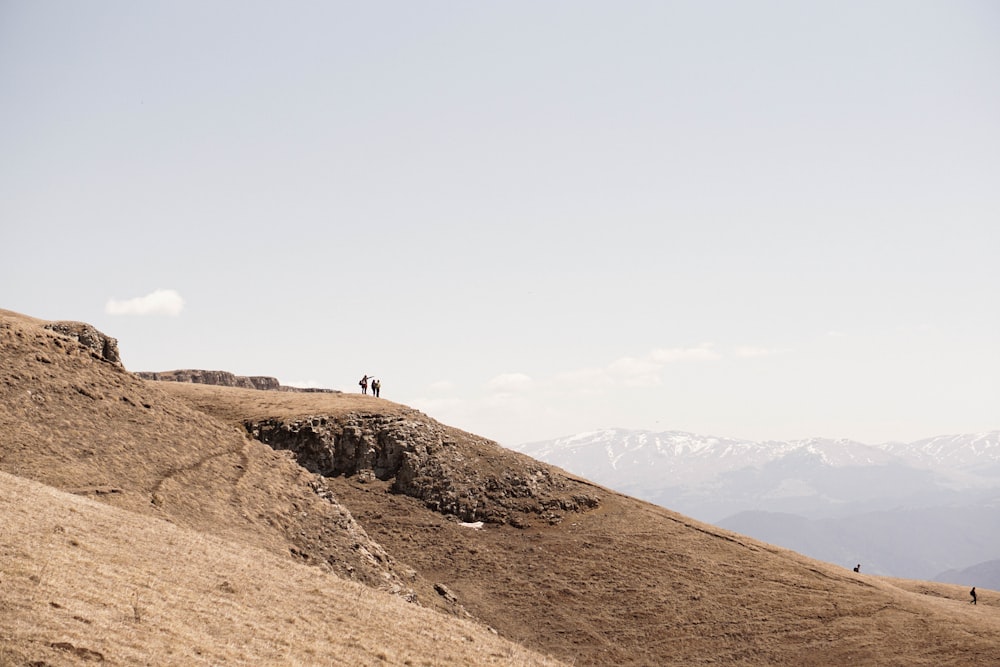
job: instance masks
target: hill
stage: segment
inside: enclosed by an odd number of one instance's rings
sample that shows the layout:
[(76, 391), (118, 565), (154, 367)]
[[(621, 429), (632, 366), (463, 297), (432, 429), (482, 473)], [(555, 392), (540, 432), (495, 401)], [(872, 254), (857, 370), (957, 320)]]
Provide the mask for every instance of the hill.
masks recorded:
[(968, 563), (979, 563), (1000, 553), (1000, 513), (995, 498), (992, 503), (934, 507), (904, 508), (854, 514), (849, 516), (812, 519), (786, 513), (754, 512), (740, 513), (718, 522), (720, 526), (786, 547), (816, 558), (845, 565), (857, 561), (863, 562), (867, 572), (905, 577), (929, 579), (989, 587), (995, 579), (976, 579), (970, 575), (958, 580), (939, 578), (941, 571), (964, 569)]
[(440, 614), (388, 594), (253, 547), (176, 526), (168, 522), (114, 507), (0, 472), (0, 512), (5, 526), (0, 548), (0, 665), (127, 665), (314, 664), (350, 666), (380, 664), (409, 665), (478, 664), (551, 666), (560, 664), (500, 638), (480, 624)]
[(306, 561), (369, 584), (405, 587), (393, 561), (370, 539), (345, 508), (322, 497), (323, 480), (306, 472), (292, 461), (230, 425), (211, 418), (135, 376), (98, 351), (104, 346), (80, 343), (65, 323), (52, 327), (5, 312), (0, 313), (0, 406), (0, 427), (3, 433), (1, 466), (4, 471), (74, 493), (98, 498), (112, 505), (283, 554), (294, 553)]
[[(577, 665), (757, 664), (762, 665), (902, 665), (991, 664), (1000, 646), (998, 594), (980, 589), (980, 605), (969, 606), (965, 587), (859, 575), (614, 492), (481, 438), (446, 426), (410, 408), (368, 396), (279, 392), (141, 380), (68, 335), (43, 328), (46, 323), (0, 312), (0, 470), (117, 507), (104, 531), (128, 535), (157, 520), (226, 544), (253, 561), (258, 553), (315, 574), (319, 583), (338, 577), (378, 589), (379, 600), (411, 600), (400, 608), (401, 619), (428, 606), (450, 615), (443, 623), (469, 617), (528, 649)], [(15, 609), (44, 606), (31, 597), (31, 572), (3, 573), (2, 585), (12, 593), (0, 619), (9, 655), (24, 655), (40, 643), (82, 646), (45, 629), (32, 636)], [(385, 639), (385, 662), (399, 664), (413, 637), (403, 634)], [(295, 619), (318, 633), (332, 633), (329, 613)], [(197, 625), (185, 604), (168, 607), (169, 623)], [(268, 618), (266, 600), (246, 600), (248, 617)], [(90, 637), (108, 631), (110, 620), (93, 617)], [(196, 586), (206, 604), (227, 592)], [(97, 553), (94, 562), (112, 562), (121, 546)], [(80, 602), (69, 588), (66, 597), (52, 600), (65, 609)], [(97, 639), (85, 649), (110, 656), (112, 652)], [(470, 664), (444, 658), (415, 664)], [(89, 539), (91, 528), (81, 525), (77, 543)], [(161, 558), (185, 558), (181, 545)], [(274, 565), (272, 578), (292, 576)], [(146, 572), (135, 564), (139, 582)]]
[(518, 450), (626, 493), (738, 532), (832, 563), (848, 566), (861, 561), (868, 573), (922, 579), (933, 578), (944, 570), (962, 569), (1000, 555), (1000, 478), (996, 474), (1000, 453), (1000, 432), (938, 437), (909, 443), (890, 443), (874, 446), (847, 440), (821, 439), (761, 442), (701, 436), (688, 433), (609, 429), (519, 446)]
[(965, 585), (972, 582), (981, 588), (989, 588), (1000, 590), (1000, 559), (993, 559), (959, 570), (950, 570), (939, 574), (933, 579), (937, 581)]
[(908, 443), (869, 445), (849, 440), (816, 438), (791, 441), (757, 441), (706, 436), (676, 431), (657, 432), (623, 429), (606, 429), (550, 440), (518, 445), (516, 450), (629, 494), (714, 522), (743, 511), (782, 512), (813, 518), (856, 514), (902, 507), (925, 507), (976, 503), (1000, 486), (1000, 431), (958, 436), (944, 436)]

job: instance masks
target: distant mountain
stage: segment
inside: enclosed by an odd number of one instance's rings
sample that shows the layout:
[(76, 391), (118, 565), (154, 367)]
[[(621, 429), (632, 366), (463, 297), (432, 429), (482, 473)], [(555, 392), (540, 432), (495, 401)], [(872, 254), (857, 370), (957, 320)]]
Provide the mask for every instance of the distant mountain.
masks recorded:
[(961, 570), (949, 570), (934, 577), (935, 581), (971, 586), (994, 590), (1000, 590), (1000, 558), (976, 564)]
[(842, 665), (989, 664), (1000, 633), (995, 597), (984, 590), (978, 609), (966, 604), (968, 587), (942, 583), (880, 580), (765, 544), (602, 488), (389, 400), (358, 394), (284, 392), (141, 379), (117, 363), (108, 338), (75, 326), (44, 328), (45, 322), (0, 309), (0, 638), (0, 665), (136, 664), (579, 665)]
[(937, 573), (1000, 557), (1000, 528), (1000, 431), (978, 434), (942, 436), (906, 443), (870, 445), (854, 441), (816, 438), (796, 441), (754, 441), (701, 436), (689, 433), (608, 429), (515, 447), (520, 451), (617, 490), (718, 525), (848, 567), (864, 560), (867, 571), (911, 577), (930, 578)]
[[(965, 583), (961, 578), (939, 578), (943, 570), (955, 570), (996, 557), (1000, 552), (1000, 513), (995, 506), (986, 503), (978, 505), (945, 507), (903, 508), (838, 517), (811, 519), (791, 514), (752, 511), (740, 513), (717, 522), (719, 526), (788, 548), (810, 556), (849, 567), (861, 562), (863, 572), (919, 579), (934, 579), (951, 583)], [(985, 579), (979, 585), (992, 588)]]
[(972, 473), (977, 476), (1000, 477), (1000, 430), (980, 434), (939, 436), (916, 441), (911, 443), (889, 443), (878, 446), (883, 450), (899, 457), (915, 465), (920, 465), (931, 468)]
[(906, 444), (868, 445), (854, 441), (815, 438), (795, 441), (755, 441), (710, 437), (675, 431), (661, 432), (609, 429), (517, 446), (517, 450), (607, 486), (711, 522), (747, 510), (790, 512), (806, 516), (828, 516), (903, 507), (931, 506), (966, 501), (969, 494), (1000, 486), (1000, 431), (983, 434), (937, 437)]

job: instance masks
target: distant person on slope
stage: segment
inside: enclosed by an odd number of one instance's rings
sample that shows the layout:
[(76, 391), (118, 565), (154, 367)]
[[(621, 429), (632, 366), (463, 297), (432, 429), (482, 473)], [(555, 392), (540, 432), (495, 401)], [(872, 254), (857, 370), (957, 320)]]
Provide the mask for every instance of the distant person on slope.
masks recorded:
[(857, 564), (853, 569), (853, 570), (855, 573), (859, 573), (860, 571), (860, 564)]
[(970, 591), (970, 595), (972, 599), (970, 603), (976, 605), (977, 603), (977, 596), (975, 587), (971, 587), (973, 588)]
[(359, 386), (361, 387), (361, 394), (367, 394), (367, 390), (368, 386), (369, 377), (366, 373), (359, 382)]
[(380, 381), (377, 379), (373, 379), (372, 384), (372, 389), (374, 397), (380, 397)]

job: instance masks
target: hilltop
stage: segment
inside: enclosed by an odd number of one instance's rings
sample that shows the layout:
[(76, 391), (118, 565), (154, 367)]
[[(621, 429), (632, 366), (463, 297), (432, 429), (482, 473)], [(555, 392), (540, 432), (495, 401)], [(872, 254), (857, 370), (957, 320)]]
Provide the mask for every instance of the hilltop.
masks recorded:
[[(298, 393), (143, 380), (71, 335), (44, 328), (48, 323), (0, 310), (0, 468), (7, 495), (51, 508), (34, 533), (48, 536), (40, 547), (19, 530), (4, 536), (3, 553), (18, 553), (21, 560), (4, 559), (0, 579), (5, 601), (0, 621), (6, 656), (70, 663), (83, 647), (112, 663), (129, 663), (138, 649), (118, 617), (74, 610), (121, 607), (121, 592), (59, 587), (45, 564), (49, 558), (60, 573), (118, 567), (113, 583), (153, 581), (148, 588), (163, 596), (176, 580), (152, 579), (156, 564), (169, 559), (192, 585), (178, 602), (157, 607), (157, 626), (192, 628), (211, 605), (221, 605), (239, 621), (216, 630), (222, 641), (242, 645), (252, 627), (277, 619), (292, 631), (319, 636), (324, 651), (362, 650), (362, 664), (543, 664), (546, 659), (578, 665), (756, 664), (765, 665), (903, 665), (992, 664), (1000, 646), (998, 594), (980, 589), (980, 605), (968, 605), (965, 587), (874, 577), (813, 560), (623, 495), (392, 402), (354, 394)], [(242, 581), (288, 582), (286, 604), (305, 606), (292, 622), (274, 615), (268, 595), (228, 597), (215, 560), (190, 544), (199, 540), (243, 564), (262, 563)], [(329, 587), (371, 591), (367, 607), (311, 608)], [(260, 641), (229, 657), (232, 662), (282, 662), (293, 654)], [(205, 641), (179, 631), (176, 662), (218, 662), (219, 656), (198, 656)], [(387, 635), (380, 629), (397, 622), (413, 628), (432, 623), (442, 631), (427, 647), (413, 632)], [(472, 656), (444, 653), (447, 636), (484, 649)], [(5, 525), (27, 526), (16, 500), (2, 504)], [(111, 535), (129, 538), (78, 557), (75, 549)], [(328, 655), (305, 652), (294, 660), (329, 665)], [(485, 649), (492, 628), (509, 643)], [(101, 520), (84, 521), (66, 507), (84, 508)], [(381, 658), (361, 637), (383, 645)], [(136, 559), (126, 558), (130, 541), (137, 545)]]

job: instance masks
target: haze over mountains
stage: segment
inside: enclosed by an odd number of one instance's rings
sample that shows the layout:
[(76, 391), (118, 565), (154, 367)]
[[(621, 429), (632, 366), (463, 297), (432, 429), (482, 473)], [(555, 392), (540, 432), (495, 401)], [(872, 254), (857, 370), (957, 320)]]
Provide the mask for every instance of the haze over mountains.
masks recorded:
[[(517, 450), (627, 493), (704, 520), (846, 567), (863, 561), (866, 571), (899, 576), (1000, 585), (999, 570), (987, 563), (1000, 557), (1000, 432), (932, 437), (909, 443), (866, 444), (848, 440), (754, 441), (700, 436), (688, 433), (610, 429), (518, 446)], [(978, 567), (970, 576), (956, 572)]]
[(388, 400), (354, 394), (291, 392), (142, 379), (122, 366), (114, 340), (82, 322), (48, 322), (0, 310), (0, 610), (0, 664), (327, 665), (788, 665), (993, 665), (1000, 648), (1000, 593), (983, 589), (974, 608), (964, 585), (884, 578), (825, 563), (618, 493)]

